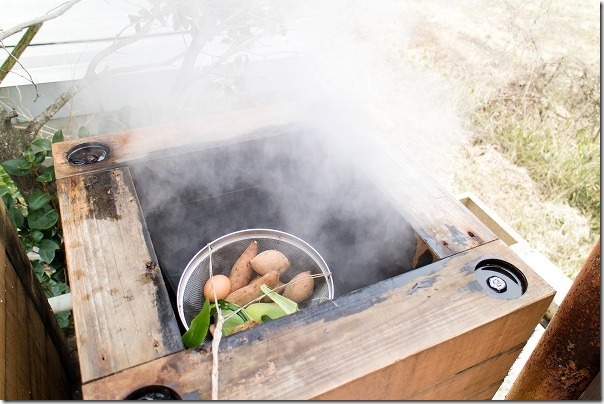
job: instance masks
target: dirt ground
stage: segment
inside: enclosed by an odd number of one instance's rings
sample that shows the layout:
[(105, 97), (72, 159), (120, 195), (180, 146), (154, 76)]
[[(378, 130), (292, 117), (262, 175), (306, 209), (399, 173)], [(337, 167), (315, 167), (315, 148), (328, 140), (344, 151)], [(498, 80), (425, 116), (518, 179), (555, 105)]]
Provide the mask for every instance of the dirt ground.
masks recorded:
[[(433, 1), (356, 2), (344, 9), (348, 14), (334, 25), (330, 43), (326, 35), (320, 36), (325, 54), (337, 47), (331, 58), (323, 57), (327, 66), (337, 72), (330, 76), (332, 82), (341, 81), (349, 97), (365, 107), (385, 130), (396, 135), (407, 150), (444, 188), (454, 194), (471, 191), (496, 212), (535, 248), (547, 256), (570, 277), (577, 273), (595, 242), (586, 217), (563, 201), (546, 198), (524, 168), (518, 167), (491, 145), (471, 142), (481, 131), (470, 123), (472, 111), (504, 86), (544, 62), (560, 56), (573, 58), (599, 71), (599, 4), (595, 2), (551, 0), (547, 1), (512, 0), (487, 3), (473, 0)], [(355, 78), (363, 76), (363, 83), (355, 82)]]

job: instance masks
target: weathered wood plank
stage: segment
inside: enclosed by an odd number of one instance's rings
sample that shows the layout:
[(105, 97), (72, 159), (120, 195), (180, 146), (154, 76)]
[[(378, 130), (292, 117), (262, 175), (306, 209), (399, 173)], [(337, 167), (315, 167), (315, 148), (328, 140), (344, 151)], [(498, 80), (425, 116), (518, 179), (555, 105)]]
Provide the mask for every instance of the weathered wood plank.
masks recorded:
[(412, 268), (417, 268), (433, 262), (440, 258), (431, 250), (423, 239), (416, 234), (415, 235), (416, 245), (414, 257), (412, 259)]
[[(59, 372), (58, 370), (64, 365), (60, 356), (55, 346), (53, 341), (47, 333), (44, 340), (46, 355), (46, 365), (45, 369), (54, 370), (52, 374), (52, 383), (48, 383), (48, 395), (45, 399), (56, 400), (62, 400), (72, 397), (66, 396), (66, 392), (70, 392), (73, 387), (69, 385), (69, 380), (67, 376), (67, 372)], [(49, 378), (47, 374), (46, 378)]]
[(504, 380), (499, 380), (482, 390), (468, 397), (466, 400), (476, 400), (480, 401), (491, 400), (495, 395), (499, 389), (503, 381)]
[(36, 305), (40, 305), (42, 300), (43, 293), (41, 291), (37, 292), (34, 286), (34, 275), (28, 258), (20, 243), (16, 230), (6, 215), (6, 209), (3, 203), (0, 206), (0, 213), (3, 217), (4, 228), (2, 234), (2, 241), (5, 246), (6, 255), (8, 260), (12, 263), (14, 272), (18, 276), (19, 280)]
[[(435, 387), (442, 383), (447, 383), (452, 377), (484, 362), (525, 342), (531, 334), (522, 328), (527, 324), (517, 324), (513, 314), (504, 317), (457, 337), (452, 337), (448, 340), (423, 351), (409, 358), (403, 359), (389, 366), (362, 377), (320, 396), (321, 399), (336, 400), (358, 397), (370, 400), (415, 399), (416, 393), (426, 399), (438, 400), (450, 398), (447, 392)], [(482, 374), (483, 380), (480, 385), (472, 386), (465, 385), (465, 379), (460, 378), (453, 382), (449, 389), (456, 383), (462, 383), (459, 393), (461, 400), (494, 381), (504, 377), (507, 371), (513, 362), (497, 362), (498, 367), (493, 369), (494, 374)], [(532, 317), (533, 324), (537, 324), (540, 316), (539, 311), (532, 307), (528, 309), (520, 309), (523, 317)], [(507, 334), (510, 338), (502, 342), (501, 336)], [(373, 390), (372, 386), (382, 386)], [(492, 341), (487, 343), (480, 341)]]
[[(182, 146), (193, 146), (197, 144), (225, 140), (266, 126), (287, 124), (299, 119), (300, 114), (299, 109), (291, 105), (278, 105), (248, 109), (227, 113), (205, 116), (195, 120), (151, 126), (107, 135), (96, 136), (72, 141), (67, 141), (53, 144), (53, 153), (56, 178), (59, 179), (74, 175), (121, 166), (155, 152)], [(110, 147), (110, 154), (106, 160), (92, 165), (72, 165), (67, 160), (67, 152), (74, 146), (84, 142), (100, 142)]]
[(403, 150), (400, 144), (385, 135), (368, 138), (364, 144), (364, 159), (365, 166), (378, 187), (392, 199), (393, 203), (434, 253), (441, 259), (477, 246), (497, 239), (494, 233), (490, 230), (458, 201), (448, 193)]
[[(225, 338), (221, 344), (219, 359), (219, 399), (398, 399), (411, 397), (464, 371), (514, 348), (526, 341), (553, 297), (554, 291), (501, 242), (497, 241), (467, 251), (430, 265), (428, 274), (410, 283), (402, 282), (403, 276), (393, 278), (341, 297), (330, 303), (326, 303)], [(211, 390), (211, 354), (206, 351), (186, 350), (84, 385), (83, 394), (85, 399), (120, 399), (139, 388), (151, 385), (162, 385), (172, 388), (184, 399), (209, 399)], [(507, 260), (522, 270), (528, 281), (528, 290), (520, 298), (509, 300), (494, 297), (475, 287), (474, 266), (485, 257), (497, 257)], [(492, 383), (498, 382), (507, 362), (502, 359), (492, 372)], [(464, 392), (468, 397), (477, 393), (468, 387)]]
[(480, 392), (492, 386), (494, 380), (498, 380), (503, 381), (509, 370), (520, 353), (524, 344), (522, 344), (502, 353), (497, 355), (456, 374), (442, 382), (434, 385), (425, 390), (413, 395), (410, 400), (462, 400), (466, 399), (470, 396), (467, 392)]
[(31, 385), (30, 389), (32, 398), (36, 398), (49, 397), (49, 390), (48, 381), (45, 377), (44, 373), (45, 365), (47, 360), (46, 353), (46, 335), (47, 333), (34, 305), (30, 300), (27, 301), (28, 321), (28, 332), (27, 336)]
[[(262, 128), (288, 124), (298, 124), (313, 130), (316, 126), (311, 114), (302, 107), (293, 105), (275, 105), (208, 116), (192, 121), (167, 124), (53, 144), (56, 177), (59, 178), (122, 166), (144, 157), (152, 157), (154, 153), (207, 143), (236, 138)], [(363, 168), (383, 191), (391, 197), (405, 218), (440, 259), (496, 239), (495, 235), (458, 201), (442, 189), (433, 179), (426, 175), (400, 145), (384, 134), (368, 128), (366, 133), (360, 135), (359, 160), (363, 161)], [(67, 152), (74, 146), (84, 142), (99, 142), (108, 146), (111, 150), (108, 158), (96, 164), (76, 166), (66, 161)]]
[(8, 259), (6, 255), (5, 238), (6, 240), (6, 216), (1, 212), (4, 205), (0, 205), (0, 399), (4, 399), (6, 396), (6, 385), (5, 381), (6, 371), (6, 305), (7, 296), (6, 289), (6, 273), (8, 269)]
[[(12, 344), (12, 338), (14, 338), (14, 332), (11, 327), (16, 322), (17, 310), (16, 303), (17, 297), (16, 286), (17, 278), (12, 270), (9, 260), (4, 267), (5, 289), (5, 334), (3, 343), (5, 347)], [(5, 355), (3, 359), (4, 364), (3, 368), (4, 372), (1, 376), (4, 378), (5, 392), (4, 399), (18, 396), (18, 384), (14, 382), (15, 376), (15, 371), (17, 364), (17, 355), (12, 348), (9, 350), (5, 350)]]
[(8, 263), (6, 275), (6, 308), (7, 312), (6, 325), (6, 341), (7, 347), (5, 360), (6, 380), (6, 399), (13, 400), (25, 400), (32, 399), (29, 392), (30, 378), (29, 357), (28, 352), (27, 337), (27, 323), (25, 303), (25, 292), (23, 286), (16, 275), (12, 264)]
[(28, 307), (29, 304), (26, 292), (23, 284), (19, 280), (16, 282), (17, 298), (17, 312), (19, 324), (13, 324), (16, 335), (20, 335), (18, 339), (13, 339), (14, 349), (19, 351), (19, 364), (17, 370), (18, 379), (23, 386), (23, 399), (33, 399), (31, 387), (32, 385), (32, 373), (30, 357), (31, 346), (29, 341), (30, 323)]
[[(6, 215), (4, 204), (0, 200), (0, 248), (2, 248), (2, 274), (1, 279), (4, 284), (0, 286), (4, 295), (1, 309), (4, 317), (4, 323), (2, 329), (2, 358), (5, 358), (0, 376), (5, 386), (0, 392), (8, 398), (23, 397), (24, 391), (27, 390), (27, 398), (47, 399), (48, 385), (54, 384), (59, 377), (69, 378), (70, 364), (63, 335), (57, 323), (53, 313), (21, 245), (16, 232)], [(52, 349), (60, 360), (55, 367), (48, 367), (43, 357), (47, 351), (42, 352), (45, 337), (52, 341)], [(57, 398), (68, 398), (72, 392), (69, 383), (63, 384), (63, 388)]]
[[(33, 303), (40, 317), (43, 321), (47, 329), (54, 329), (50, 334), (57, 335), (61, 335), (61, 331), (53, 316), (48, 315), (51, 311), (48, 301), (34, 273), (29, 260), (20, 242), (16, 230), (6, 215), (6, 208), (0, 200), (0, 219), (4, 225), (0, 233), (0, 241), (5, 245), (6, 257), (12, 264), (14, 270), (24, 288), (26, 294), (29, 301)], [(65, 342), (59, 338), (54, 342), (58, 345)]]
[(128, 169), (118, 169), (57, 180), (59, 197), (62, 208), (62, 219), (66, 250), (66, 256), (74, 305), (73, 309), (82, 379), (85, 382), (149, 361), (182, 349), (180, 335), (153, 249), (150, 244), (136, 195)]
[[(51, 387), (58, 392), (53, 396), (58, 399), (71, 398), (70, 376), (70, 365), (67, 354), (64, 338), (19, 240), (16, 232), (6, 215), (6, 209), (0, 200), (0, 359), (0, 399), (49, 399)], [(53, 353), (57, 360), (49, 365), (47, 358), (49, 352)], [(58, 383), (59, 379), (67, 382)]]

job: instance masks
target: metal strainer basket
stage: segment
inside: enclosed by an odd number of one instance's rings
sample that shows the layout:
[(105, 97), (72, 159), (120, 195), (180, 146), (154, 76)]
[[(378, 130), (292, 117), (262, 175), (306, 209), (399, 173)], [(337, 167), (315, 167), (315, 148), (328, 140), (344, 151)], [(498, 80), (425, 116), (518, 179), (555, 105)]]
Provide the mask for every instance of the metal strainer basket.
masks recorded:
[(191, 321), (201, 311), (204, 301), (203, 288), (209, 277), (210, 251), (212, 255), (212, 271), (214, 275), (219, 274), (229, 275), (231, 269), (235, 262), (252, 241), (256, 240), (258, 244), (258, 253), (266, 250), (275, 249), (286, 255), (291, 264), (290, 268), (279, 278), (284, 283), (289, 282), (293, 277), (302, 272), (309, 271), (313, 274), (324, 275), (315, 278), (315, 285), (313, 293), (308, 300), (299, 304), (300, 309), (328, 300), (333, 299), (334, 293), (333, 281), (327, 265), (324, 260), (316, 250), (304, 241), (288, 233), (269, 229), (248, 229), (226, 235), (211, 242), (194, 256), (183, 271), (177, 290), (177, 305), (180, 318), (187, 331)]

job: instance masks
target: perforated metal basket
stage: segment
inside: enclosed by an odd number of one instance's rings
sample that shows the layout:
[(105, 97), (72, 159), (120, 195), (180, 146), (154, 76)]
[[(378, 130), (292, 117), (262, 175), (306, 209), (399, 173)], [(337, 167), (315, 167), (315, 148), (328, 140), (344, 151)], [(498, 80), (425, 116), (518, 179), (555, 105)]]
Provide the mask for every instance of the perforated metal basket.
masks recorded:
[(187, 330), (191, 321), (201, 310), (204, 302), (203, 288), (209, 277), (210, 254), (212, 254), (212, 271), (214, 275), (219, 274), (229, 275), (231, 269), (235, 262), (252, 241), (256, 240), (258, 244), (258, 253), (267, 250), (275, 249), (284, 254), (291, 263), (290, 267), (279, 279), (284, 283), (289, 282), (293, 277), (302, 272), (309, 271), (313, 274), (324, 275), (315, 278), (315, 285), (313, 293), (308, 300), (299, 304), (300, 309), (328, 300), (333, 299), (334, 294), (333, 281), (327, 265), (324, 260), (316, 250), (304, 241), (288, 233), (269, 229), (248, 229), (229, 234), (213, 241), (197, 253), (188, 264), (182, 274), (177, 291), (177, 305), (180, 319)]

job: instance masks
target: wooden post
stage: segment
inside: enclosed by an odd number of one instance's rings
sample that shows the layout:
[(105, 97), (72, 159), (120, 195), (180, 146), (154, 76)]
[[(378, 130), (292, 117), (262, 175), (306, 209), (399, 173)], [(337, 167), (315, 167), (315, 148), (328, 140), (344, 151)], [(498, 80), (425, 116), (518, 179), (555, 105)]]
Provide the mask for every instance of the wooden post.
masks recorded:
[(548, 326), (538, 345), (519, 375), (506, 397), (507, 400), (561, 400), (578, 399), (600, 370), (600, 241), (598, 241), (554, 317)]
[(32, 400), (67, 399), (74, 398), (75, 376), (68, 354), (64, 337), (27, 257), (19, 241), (17, 233), (7, 216), (5, 206), (0, 198), (0, 400)]

